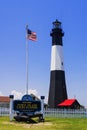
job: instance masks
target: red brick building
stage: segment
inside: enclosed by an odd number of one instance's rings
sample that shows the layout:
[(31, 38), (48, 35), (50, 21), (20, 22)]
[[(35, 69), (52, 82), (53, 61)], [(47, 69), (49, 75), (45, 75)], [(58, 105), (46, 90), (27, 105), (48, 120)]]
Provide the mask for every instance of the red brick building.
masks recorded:
[(2, 107), (9, 108), (10, 102), (10, 98), (7, 96), (0, 96), (0, 107)]

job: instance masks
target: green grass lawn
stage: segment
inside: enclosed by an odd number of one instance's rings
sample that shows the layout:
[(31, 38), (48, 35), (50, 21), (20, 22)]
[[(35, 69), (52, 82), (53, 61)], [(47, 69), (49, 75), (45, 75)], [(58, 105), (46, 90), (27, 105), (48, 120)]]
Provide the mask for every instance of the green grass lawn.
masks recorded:
[(0, 130), (87, 130), (87, 118), (46, 118), (44, 123), (38, 123), (32, 124), (20, 122), (13, 121), (11, 122), (9, 121), (9, 117), (0, 117)]

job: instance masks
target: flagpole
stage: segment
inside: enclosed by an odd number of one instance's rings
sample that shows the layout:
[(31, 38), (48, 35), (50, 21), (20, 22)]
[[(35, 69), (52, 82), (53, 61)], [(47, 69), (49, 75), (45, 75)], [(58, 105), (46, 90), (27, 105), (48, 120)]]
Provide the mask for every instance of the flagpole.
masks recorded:
[(28, 50), (29, 52), (28, 46), (27, 33), (28, 25), (26, 25), (26, 94), (28, 94)]
[(28, 25), (26, 25), (26, 94), (28, 94), (28, 55), (29, 51), (28, 46), (28, 40), (36, 41), (37, 40), (36, 33), (37, 32), (32, 32), (32, 31), (28, 29)]

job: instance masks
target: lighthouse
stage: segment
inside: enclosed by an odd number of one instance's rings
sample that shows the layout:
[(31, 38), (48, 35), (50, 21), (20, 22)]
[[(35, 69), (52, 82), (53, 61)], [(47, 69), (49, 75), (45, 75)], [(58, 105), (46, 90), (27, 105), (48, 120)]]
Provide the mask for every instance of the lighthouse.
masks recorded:
[(52, 43), (51, 58), (51, 63), (50, 78), (50, 84), (49, 91), (48, 104), (50, 108), (57, 108), (57, 105), (62, 102), (66, 99), (67, 99), (67, 92), (66, 88), (65, 75), (64, 67), (63, 52), (63, 46), (62, 37), (64, 36), (64, 32), (62, 30), (61, 26), (61, 22), (57, 20), (54, 22), (53, 23), (53, 27), (51, 32), (50, 35), (52, 38)]

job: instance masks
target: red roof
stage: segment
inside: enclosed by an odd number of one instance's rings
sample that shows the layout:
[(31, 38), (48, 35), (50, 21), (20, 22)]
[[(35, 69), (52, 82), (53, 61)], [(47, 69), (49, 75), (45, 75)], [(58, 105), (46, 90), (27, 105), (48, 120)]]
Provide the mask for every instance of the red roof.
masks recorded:
[(63, 103), (58, 104), (58, 106), (70, 106), (77, 100), (75, 99), (67, 99), (62, 102)]
[(0, 96), (0, 102), (10, 102), (10, 98), (6, 96)]

